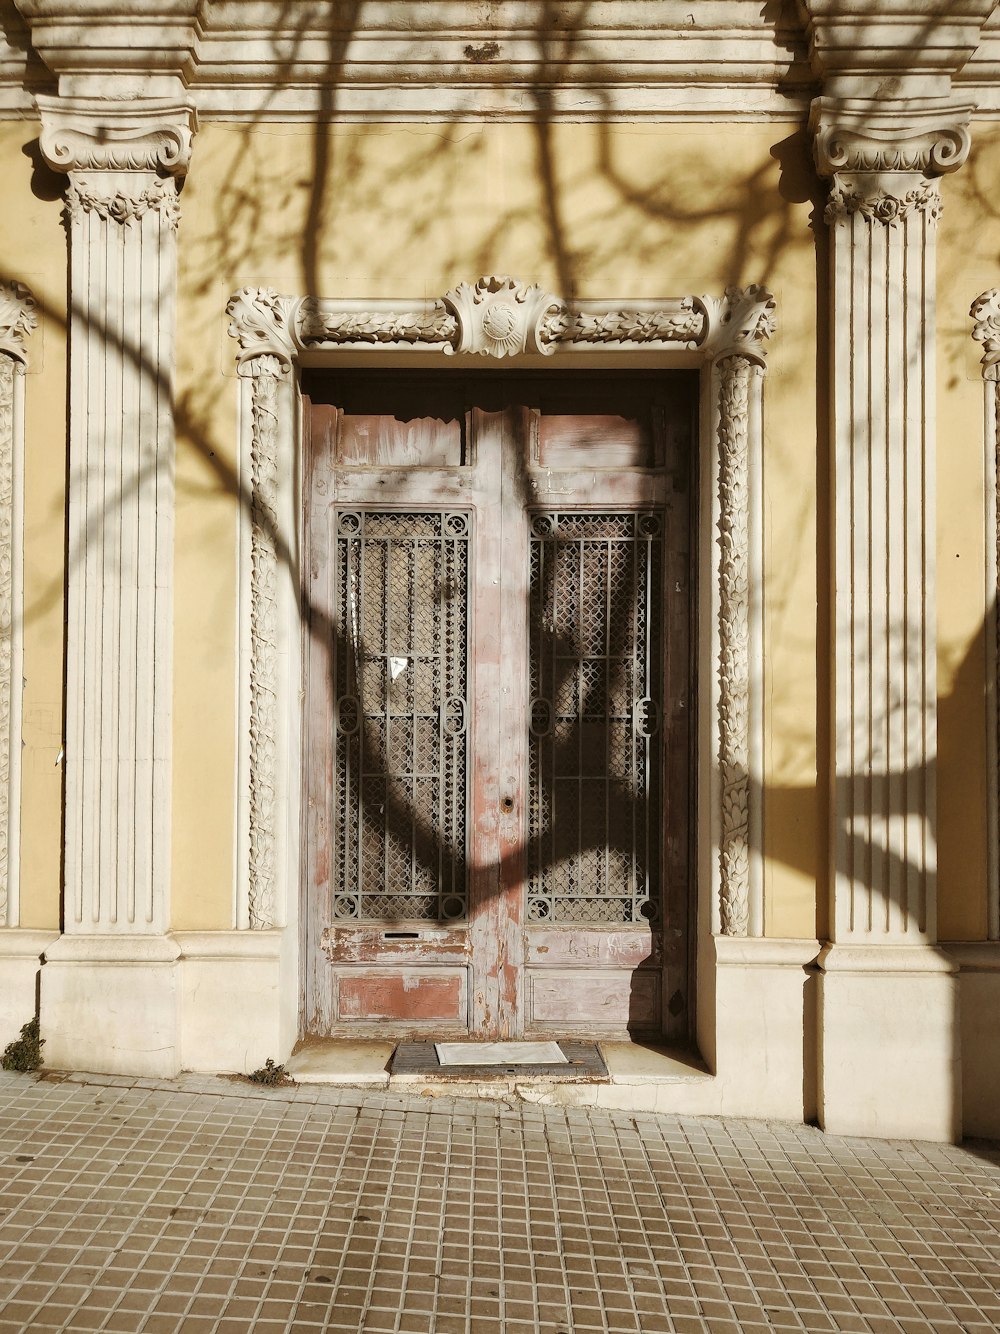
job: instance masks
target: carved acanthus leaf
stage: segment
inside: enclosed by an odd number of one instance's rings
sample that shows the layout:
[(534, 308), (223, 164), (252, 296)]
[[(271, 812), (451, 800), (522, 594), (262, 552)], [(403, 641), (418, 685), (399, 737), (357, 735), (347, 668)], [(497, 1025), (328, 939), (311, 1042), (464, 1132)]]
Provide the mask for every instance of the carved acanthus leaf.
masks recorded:
[(706, 332), (701, 347), (716, 359), (736, 352), (762, 364), (766, 353), (765, 341), (774, 335), (776, 327), (774, 296), (765, 287), (753, 285), (744, 288), (728, 288), (723, 299), (705, 296), (699, 300), (706, 313)]
[(28, 288), (22, 283), (15, 281), (0, 281), (0, 353), (5, 353), (20, 361), (24, 360), (26, 339), (37, 326), (36, 303)]
[(1000, 289), (990, 289), (979, 296), (972, 305), (970, 314), (975, 322), (973, 333), (974, 339), (983, 345), (983, 356), (981, 360), (984, 378), (994, 380), (1000, 378)]
[(289, 368), (294, 357), (295, 347), (292, 335), (292, 299), (280, 296), (272, 288), (245, 287), (233, 294), (225, 310), (231, 321), (227, 333), (239, 341), (241, 351), (239, 361), (241, 365), (256, 357), (268, 355), (278, 358), (284, 371)]
[[(115, 187), (106, 192), (75, 182), (71, 183), (66, 192), (66, 214), (70, 223), (91, 212), (104, 220), (126, 225), (134, 223), (150, 212), (159, 214), (164, 223), (176, 229), (180, 219), (180, 207), (174, 180), (154, 178), (145, 186), (146, 177), (136, 178), (137, 190), (133, 193)], [(114, 187), (120, 186), (121, 177), (114, 177)]]
[(443, 302), (456, 318), (459, 328), (451, 351), (493, 356), (500, 358), (525, 352), (548, 353), (552, 348), (541, 339), (541, 323), (547, 312), (562, 305), (558, 298), (537, 285), (524, 285), (507, 276), (485, 276), (474, 285), (462, 283), (444, 295)]
[(394, 343), (439, 345), (456, 341), (458, 325), (456, 319), (439, 300), (427, 309), (396, 312), (348, 311), (311, 298), (301, 302), (297, 317), (297, 333), (302, 345), (314, 346), (318, 344), (390, 344)]

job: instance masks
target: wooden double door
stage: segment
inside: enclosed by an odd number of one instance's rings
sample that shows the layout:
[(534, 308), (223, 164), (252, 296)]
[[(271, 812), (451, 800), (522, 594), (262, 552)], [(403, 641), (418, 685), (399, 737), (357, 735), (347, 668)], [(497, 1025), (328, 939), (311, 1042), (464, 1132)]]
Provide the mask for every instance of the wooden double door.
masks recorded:
[(684, 1037), (688, 1027), (691, 740), (690, 466), (694, 448), (691, 376), (467, 373), (316, 373), (307, 381), (306, 520), (305, 1031), (315, 1034), (512, 1038), (533, 1035)]

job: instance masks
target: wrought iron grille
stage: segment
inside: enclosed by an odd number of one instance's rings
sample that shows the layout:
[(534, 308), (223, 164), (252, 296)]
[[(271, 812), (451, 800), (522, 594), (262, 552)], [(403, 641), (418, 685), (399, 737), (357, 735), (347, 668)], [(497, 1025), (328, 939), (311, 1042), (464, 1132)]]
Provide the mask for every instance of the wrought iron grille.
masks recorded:
[(467, 914), (466, 864), (469, 515), (465, 513), (352, 510), (336, 513), (338, 629), (335, 674), (336, 707), (334, 916), (339, 920), (463, 920)]
[(536, 513), (530, 521), (530, 683), (527, 920), (536, 922), (623, 923), (658, 920), (660, 911), (660, 781), (661, 649), (662, 520), (658, 513)]

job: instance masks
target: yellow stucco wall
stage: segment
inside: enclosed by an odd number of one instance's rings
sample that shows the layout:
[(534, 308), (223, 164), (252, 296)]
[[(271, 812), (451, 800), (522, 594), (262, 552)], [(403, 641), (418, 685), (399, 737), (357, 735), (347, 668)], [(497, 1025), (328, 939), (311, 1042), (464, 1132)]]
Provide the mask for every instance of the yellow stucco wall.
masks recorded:
[(804, 134), (790, 126), (559, 126), (547, 131), (529, 125), (340, 126), (315, 134), (308, 127), (208, 125), (199, 132), (183, 200), (179, 325), (174, 804), (174, 922), (177, 927), (224, 927), (231, 921), (233, 869), (236, 511), (233, 492), (237, 392), (222, 312), (228, 295), (241, 284), (269, 284), (288, 292), (347, 297), (431, 297), (485, 272), (511, 273), (566, 295), (598, 297), (720, 293), (729, 284), (765, 283), (778, 297), (779, 332), (770, 356), (765, 408), (766, 616), (766, 931), (777, 936), (811, 936), (816, 930), (815, 883), (826, 856), (816, 792), (816, 368), (815, 363), (816, 261), (809, 221), (813, 184)]
[(1000, 285), (1000, 211), (994, 186), (1000, 172), (1000, 125), (975, 124), (970, 161), (942, 184), (945, 205), (940, 223), (938, 246), (938, 565), (939, 779), (938, 783), (939, 931), (944, 940), (982, 939), (986, 930), (986, 785), (984, 713), (985, 667), (984, 613), (986, 609), (983, 488), (984, 470), (983, 386), (979, 364), (982, 349), (971, 337), (970, 303), (985, 290)]
[[(777, 295), (779, 328), (771, 350), (765, 402), (765, 592), (767, 745), (765, 760), (766, 931), (772, 935), (811, 935), (825, 892), (825, 781), (817, 788), (817, 753), (826, 754), (827, 653), (815, 649), (828, 615), (825, 502), (816, 503), (827, 469), (824, 355), (816, 362), (816, 322), (827, 318), (815, 281), (826, 269), (808, 221), (817, 193), (802, 132), (785, 127), (559, 126), (546, 136), (530, 125), (336, 127), (318, 137), (307, 128), (208, 125), (199, 134), (183, 201), (178, 322), (178, 426), (174, 800), (174, 922), (177, 927), (224, 927), (232, 914), (236, 675), (236, 385), (223, 312), (230, 291), (246, 282), (339, 296), (433, 296), (484, 271), (507, 272), (585, 297), (718, 292), (731, 283), (765, 282)], [(943, 939), (980, 938), (985, 930), (985, 798), (982, 483), (982, 386), (967, 306), (983, 289), (1000, 284), (1000, 210), (991, 199), (1000, 166), (1000, 126), (977, 125), (970, 164), (947, 180), (939, 240), (938, 367), (938, 497), (940, 929)], [(53, 927), (58, 921), (65, 451), (65, 241), (57, 196), (61, 184), (25, 152), (36, 132), (21, 123), (0, 124), (0, 154), (10, 195), (25, 202), (0, 214), (0, 271), (29, 283), (40, 301), (41, 325), (30, 343), (25, 474), (25, 675), (22, 795), (22, 924)]]
[(66, 239), (61, 223), (60, 182), (38, 161), (36, 128), (21, 122), (1, 122), (0, 127), (0, 177), (4, 184), (5, 207), (0, 208), (0, 276), (28, 284), (38, 304), (39, 325), (28, 340), (29, 371), (25, 380), (25, 415), (24, 500), (23, 727), (20, 850), (20, 926), (38, 928), (59, 928), (62, 768), (57, 761), (62, 744), (64, 552), (66, 317)]

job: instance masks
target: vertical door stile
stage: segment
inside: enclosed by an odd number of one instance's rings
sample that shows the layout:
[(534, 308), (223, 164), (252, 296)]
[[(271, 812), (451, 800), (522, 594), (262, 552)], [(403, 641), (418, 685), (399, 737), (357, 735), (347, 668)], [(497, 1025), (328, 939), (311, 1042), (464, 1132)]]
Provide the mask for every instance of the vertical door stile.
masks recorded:
[(471, 952), (470, 1029), (486, 1038), (506, 1038), (494, 952), (500, 920), (499, 887), (499, 779), (497, 769), (499, 746), (499, 703), (502, 639), (500, 619), (500, 581), (502, 565), (500, 534), (500, 493), (497, 438), (502, 429), (500, 414), (490, 414), (474, 409), (470, 415), (476, 461), (478, 509), (475, 527), (472, 699), (470, 814), (471, 819), (469, 928)]
[(531, 429), (531, 413), (525, 408), (511, 408), (504, 415), (501, 443), (501, 623), (503, 648), (500, 699), (500, 744), (498, 754), (501, 788), (499, 836), (500, 870), (499, 972), (501, 1004), (508, 1017), (505, 1024), (512, 1037), (521, 1037), (525, 1017), (521, 996), (524, 944), (522, 927), (525, 872), (528, 710), (529, 706), (528, 671), (528, 522), (526, 465)]

